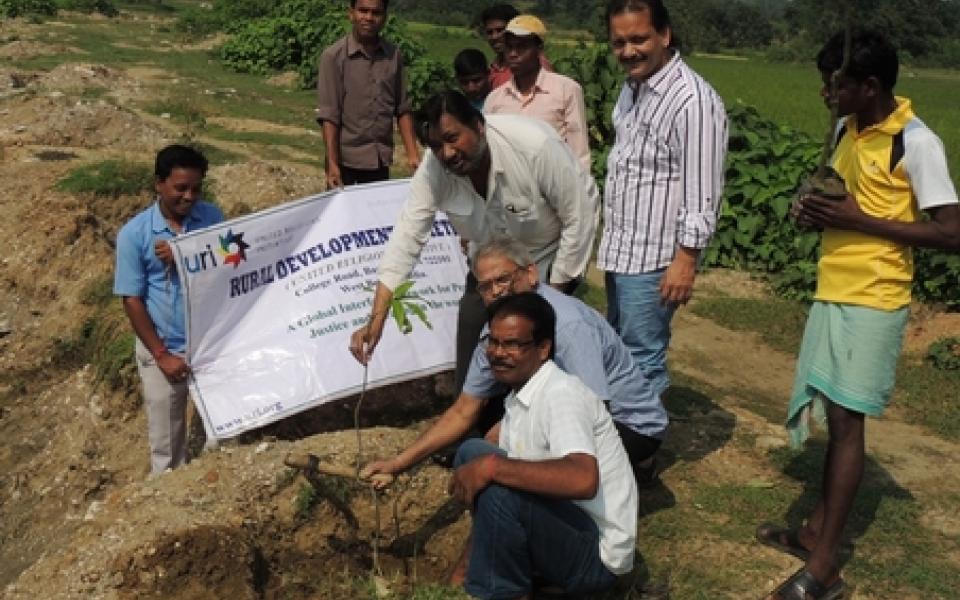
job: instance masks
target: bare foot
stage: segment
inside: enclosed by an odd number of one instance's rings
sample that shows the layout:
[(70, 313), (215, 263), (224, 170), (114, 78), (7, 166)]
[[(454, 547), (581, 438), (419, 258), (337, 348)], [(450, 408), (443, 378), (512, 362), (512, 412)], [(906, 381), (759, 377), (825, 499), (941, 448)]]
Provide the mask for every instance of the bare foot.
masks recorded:
[(465, 582), (466, 574), (469, 563), (469, 557), (472, 545), (470, 537), (468, 538), (461, 553), (451, 569), (447, 577), (449, 585), (455, 587), (462, 587)]

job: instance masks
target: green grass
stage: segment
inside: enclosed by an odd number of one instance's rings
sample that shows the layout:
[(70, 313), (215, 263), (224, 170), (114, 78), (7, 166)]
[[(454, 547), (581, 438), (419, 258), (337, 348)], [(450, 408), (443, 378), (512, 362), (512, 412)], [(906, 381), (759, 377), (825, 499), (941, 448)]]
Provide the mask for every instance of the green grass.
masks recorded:
[(952, 336), (954, 337), (942, 337), (931, 344), (926, 355), (926, 359), (937, 369), (949, 371), (954, 370), (960, 370), (960, 337)]
[(297, 495), (294, 502), (295, 513), (298, 518), (303, 519), (309, 517), (312, 513), (314, 508), (319, 501), (320, 497), (316, 489), (308, 483), (303, 483), (298, 491)]
[[(920, 507), (913, 498), (887, 496), (878, 502), (876, 512), (873, 516), (874, 523), (856, 543), (856, 551), (849, 564), (848, 578), (856, 578), (863, 593), (871, 597), (895, 597), (896, 592), (905, 585), (922, 593), (921, 597), (952, 598), (960, 585), (960, 571), (944, 556), (950, 548), (957, 550), (957, 544), (920, 525)], [(865, 493), (883, 493), (883, 490), (862, 490), (856, 505), (863, 506)], [(929, 548), (938, 548), (939, 552), (931, 553)]]
[(92, 309), (74, 332), (54, 340), (50, 354), (51, 362), (61, 368), (76, 368), (86, 363), (90, 364), (95, 376), (95, 384), (102, 384), (110, 390), (131, 389), (135, 386), (134, 337), (126, 317), (112, 293), (113, 274), (94, 279), (81, 293), (80, 298), (82, 304)]
[(80, 94), (81, 99), (90, 101), (104, 99), (109, 102), (110, 100), (104, 98), (110, 90), (106, 87), (85, 87)]
[(440, 585), (417, 586), (407, 600), (466, 600), (470, 597), (461, 589)]
[[(846, 535), (854, 537), (854, 548), (845, 571), (848, 579), (858, 582), (860, 591), (869, 597), (895, 597), (903, 585), (923, 593), (922, 597), (951, 598), (951, 592), (960, 582), (960, 573), (946, 556), (960, 548), (959, 542), (923, 526), (920, 519), (922, 513), (920, 503), (909, 491), (899, 486), (892, 476), (868, 454), (865, 476), (854, 505)], [(769, 457), (787, 476), (805, 484), (804, 493), (789, 511), (793, 516), (788, 522), (795, 524), (808, 513), (819, 490), (819, 479), (824, 447), (822, 442), (817, 442), (802, 452), (783, 449), (772, 451)], [(937, 554), (930, 553), (930, 548), (938, 548)]]
[(960, 371), (938, 369), (928, 361), (917, 355), (904, 355), (899, 362), (897, 373), (897, 384), (893, 400), (894, 406), (905, 409), (911, 421), (920, 423), (947, 439), (960, 440), (960, 413), (957, 409), (957, 400), (960, 396)]
[[(262, 152), (257, 154), (261, 157), (265, 157), (270, 154), (269, 147), (277, 146), (291, 148), (316, 157), (316, 159), (303, 161), (309, 164), (322, 167), (324, 151), (321, 139), (315, 136), (286, 134), (282, 133), (249, 131), (237, 131), (215, 125), (208, 125), (203, 132), (207, 135), (221, 141), (257, 144), (267, 147), (267, 155)], [(273, 156), (288, 160), (289, 156), (281, 151), (272, 151)]]
[(75, 194), (88, 194), (107, 197), (117, 197), (121, 195), (136, 195), (147, 192), (153, 188), (153, 177), (152, 170), (148, 164), (116, 160), (106, 160), (101, 162), (81, 166), (74, 169), (64, 178), (59, 181), (56, 186), (58, 190)]
[(192, 128), (203, 129), (206, 125), (206, 118), (203, 112), (197, 108), (196, 104), (192, 100), (176, 99), (155, 101), (145, 106), (144, 110), (149, 113), (159, 116), (165, 116), (178, 123), (186, 125)]
[(777, 298), (767, 298), (759, 299), (722, 296), (707, 296), (696, 300), (691, 306), (691, 310), (696, 314), (714, 321), (729, 329), (736, 331), (751, 331), (759, 333), (764, 343), (780, 351), (795, 355), (799, 349), (807, 316), (808, 307), (799, 302)]
[[(728, 568), (717, 568), (717, 561), (723, 559), (712, 553), (705, 556), (690, 557), (691, 548), (701, 545), (707, 548), (726, 542), (737, 544), (749, 544), (753, 533), (740, 535), (724, 528), (731, 522), (725, 514), (711, 512), (722, 505), (736, 506), (742, 504), (734, 488), (722, 501), (719, 496), (724, 493), (719, 490), (704, 489), (702, 496), (688, 498), (674, 506), (643, 517), (639, 523), (638, 544), (647, 572), (648, 584), (657, 587), (668, 586), (670, 598), (697, 599), (707, 600), (720, 597), (732, 597), (743, 592), (743, 576), (749, 574), (773, 572), (777, 566), (761, 556), (746, 561), (738, 560)], [(706, 509), (701, 500), (709, 502), (712, 510)], [(752, 523), (758, 517), (751, 515), (746, 523)], [(760, 597), (759, 589), (753, 597)]]
[(475, 48), (481, 50), (487, 55), (488, 59), (492, 58), (492, 52), (485, 40), (472, 30), (464, 27), (442, 26), (418, 22), (408, 22), (407, 27), (425, 47), (429, 49), (430, 56), (452, 67), (454, 57), (460, 51), (467, 48)]
[[(759, 461), (766, 457), (782, 476), (762, 485), (699, 481), (682, 460), (669, 468), (672, 492), (655, 490), (641, 494), (641, 502), (653, 505), (640, 520), (638, 542), (651, 582), (668, 581), (672, 598), (710, 598), (742, 593), (743, 576), (761, 577), (780, 568), (767, 552), (736, 552), (736, 564), (728, 568), (716, 568), (717, 561), (723, 559), (709, 549), (725, 543), (747, 550), (754, 544), (754, 527), (765, 520), (796, 525), (810, 513), (819, 491), (820, 472), (824, 448), (822, 441), (815, 441), (801, 452), (782, 448), (767, 453), (738, 444), (746, 453), (754, 453)], [(843, 552), (845, 578), (856, 584), (859, 596), (875, 598), (915, 597), (953, 599), (960, 575), (950, 557), (960, 550), (960, 541), (923, 526), (921, 504), (869, 455), (864, 479), (847, 530), (855, 545)], [(950, 507), (957, 497), (946, 494), (924, 500), (924, 507), (934, 503)], [(708, 552), (692, 561), (691, 553), (701, 546)], [(762, 589), (752, 595), (759, 598)]]
[(113, 280), (112, 276), (104, 276), (93, 281), (88, 284), (81, 293), (80, 299), (82, 304), (89, 306), (103, 307), (108, 305), (113, 300), (114, 296), (112, 290), (113, 284)]
[(739, 484), (725, 483), (718, 485), (703, 485), (695, 491), (693, 501), (696, 508), (712, 518), (700, 518), (706, 530), (720, 538), (732, 541), (741, 541), (750, 539), (753, 535), (758, 520), (775, 520), (797, 495), (796, 490), (783, 485), (767, 487), (752, 487)]

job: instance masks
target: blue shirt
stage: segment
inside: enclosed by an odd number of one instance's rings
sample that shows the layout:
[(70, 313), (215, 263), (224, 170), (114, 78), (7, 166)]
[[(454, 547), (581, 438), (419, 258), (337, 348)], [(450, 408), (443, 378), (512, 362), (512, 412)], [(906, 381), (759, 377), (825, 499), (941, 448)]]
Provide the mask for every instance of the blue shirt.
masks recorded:
[[(550, 303), (556, 314), (555, 355), (553, 360), (561, 369), (580, 378), (587, 387), (605, 401), (614, 420), (641, 434), (662, 440), (669, 420), (654, 386), (634, 361), (627, 347), (602, 315), (576, 298), (566, 295), (547, 285), (539, 284), (535, 291)], [(510, 389), (494, 379), (485, 351), (479, 345), (474, 353), (463, 388), (465, 393), (484, 399), (506, 394)], [(484, 325), (483, 334), (488, 333), (488, 327)]]
[[(139, 213), (124, 225), (118, 233), (114, 289), (114, 295), (142, 298), (159, 337), (170, 352), (183, 352), (185, 347), (184, 311), (180, 280), (176, 268), (166, 265), (156, 257), (154, 249), (155, 241), (172, 239), (176, 234), (168, 225), (160, 210), (158, 202), (154, 202), (151, 206)], [(224, 219), (219, 208), (207, 202), (196, 202), (183, 223), (184, 233), (217, 224)]]

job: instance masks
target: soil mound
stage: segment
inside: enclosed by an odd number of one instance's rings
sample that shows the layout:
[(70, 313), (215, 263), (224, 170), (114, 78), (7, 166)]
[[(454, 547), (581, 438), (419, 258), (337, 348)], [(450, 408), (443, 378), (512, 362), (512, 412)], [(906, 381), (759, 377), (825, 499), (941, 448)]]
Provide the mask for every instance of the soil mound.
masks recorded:
[[(357, 442), (353, 430), (318, 435), (298, 442), (262, 442), (254, 446), (223, 447), (176, 471), (113, 489), (101, 499), (87, 502), (72, 540), (35, 561), (7, 591), (7, 598), (135, 598), (156, 595), (183, 598), (263, 598), (282, 588), (287, 595), (293, 588), (310, 598), (342, 598), (354, 595), (346, 591), (374, 567), (374, 561), (395, 586), (408, 586), (414, 577), (438, 578), (456, 556), (457, 538), (467, 530), (461, 509), (445, 499), (447, 471), (430, 465), (401, 480), (389, 494), (375, 497), (366, 485), (350, 480), (323, 476), (306, 479), (303, 474), (282, 464), (288, 452), (313, 452), (332, 464), (354, 465)], [(394, 452), (412, 440), (413, 431), (379, 428), (363, 431), (371, 456)]]
[(35, 98), (25, 98), (19, 102), (14, 101), (9, 107), (5, 120), (9, 125), (0, 130), (0, 145), (36, 145), (98, 149), (114, 149), (138, 156), (148, 156), (165, 143), (175, 139), (176, 135), (165, 131), (134, 113), (101, 99), (89, 101), (77, 101), (57, 90), (46, 96)]
[(231, 205), (223, 207), (233, 215), (257, 211), (286, 201), (319, 193), (325, 190), (325, 176), (315, 168), (296, 163), (286, 162), (269, 162), (252, 158), (241, 163), (222, 165), (211, 168), (209, 175), (214, 183), (213, 188), (218, 200), (222, 199)]

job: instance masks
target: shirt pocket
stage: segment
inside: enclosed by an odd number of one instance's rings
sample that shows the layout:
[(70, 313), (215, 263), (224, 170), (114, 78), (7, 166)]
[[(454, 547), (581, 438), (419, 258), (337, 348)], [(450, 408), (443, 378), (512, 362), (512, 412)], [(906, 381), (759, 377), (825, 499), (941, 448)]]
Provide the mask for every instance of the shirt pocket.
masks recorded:
[(372, 90), (376, 98), (375, 104), (381, 113), (392, 115), (395, 111), (397, 104), (397, 78), (396, 73), (391, 72), (388, 61), (379, 61), (374, 64), (373, 81), (374, 85)]
[(616, 155), (616, 162), (619, 167), (643, 177), (649, 179), (662, 180), (672, 178), (676, 171), (675, 165), (678, 165), (681, 155), (680, 145), (659, 127), (643, 122), (632, 122), (624, 130), (628, 142), (620, 148)]
[(507, 227), (513, 236), (521, 240), (529, 240), (534, 238), (542, 226), (541, 210), (526, 197), (509, 197), (505, 196), (500, 200)]
[(438, 206), (439, 210), (443, 211), (451, 221), (461, 237), (470, 240), (479, 240), (485, 230), (483, 210), (478, 206), (479, 198), (469, 190), (457, 188), (460, 186), (453, 186), (449, 189), (443, 191), (441, 196), (442, 200)]

